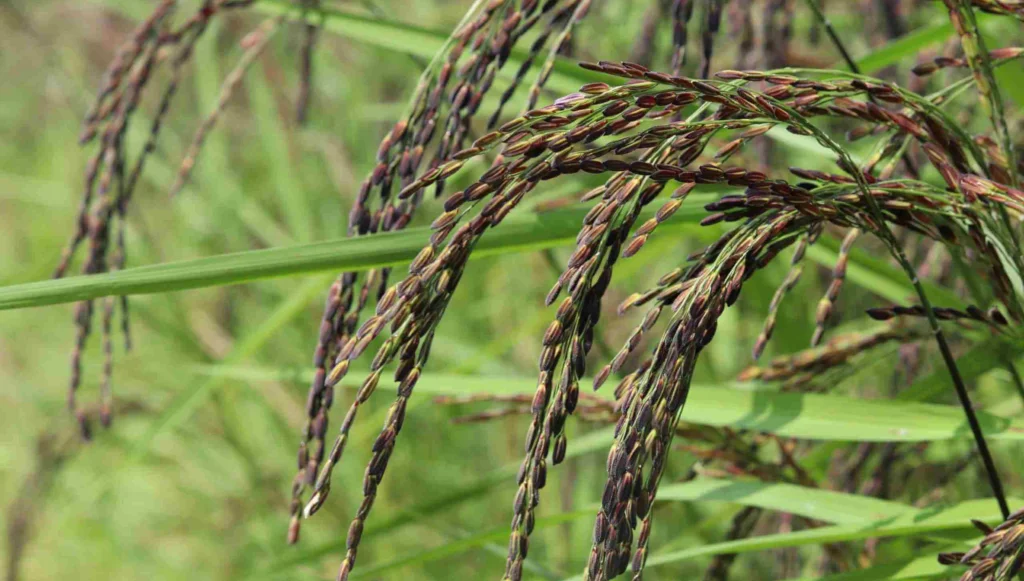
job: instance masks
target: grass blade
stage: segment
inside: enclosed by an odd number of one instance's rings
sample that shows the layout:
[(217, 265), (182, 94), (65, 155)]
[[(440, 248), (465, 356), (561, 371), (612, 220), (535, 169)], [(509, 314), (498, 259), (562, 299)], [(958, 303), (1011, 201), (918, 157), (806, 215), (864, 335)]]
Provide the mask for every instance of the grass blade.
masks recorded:
[[(992, 498), (967, 501), (942, 510), (927, 510), (877, 521), (870, 524), (839, 525), (782, 534), (775, 534), (719, 543), (652, 556), (647, 562), (648, 569), (696, 558), (729, 553), (742, 553), (765, 550), (877, 538), (907, 537), (940, 532), (973, 530), (971, 518), (995, 525), (1002, 519)], [(1014, 499), (1013, 505), (1021, 505), (1021, 499)]]
[[(326, 7), (315, 10), (307, 10), (306, 18), (315, 23), (322, 22), (325, 29), (364, 44), (416, 56), (429, 62), (443, 46), (448, 38), (447, 34), (395, 21), (374, 17), (364, 16)], [(559, 93), (575, 92), (582, 84), (608, 79), (606, 75), (580, 68), (575, 61), (559, 57), (555, 62), (547, 87)], [(271, 14), (287, 14), (293, 18), (301, 18), (303, 8), (285, 0), (262, 0), (256, 4), (256, 8)], [(517, 70), (527, 57), (528, 53), (523, 47), (517, 45), (511, 52), (507, 63), (503, 70), (507, 73)]]
[[(428, 241), (431, 231), (426, 228), (413, 228), (356, 238), (345, 238), (316, 243), (235, 253), (127, 269), (110, 273), (36, 282), (0, 288), (0, 310), (59, 304), (112, 295), (148, 294), (241, 283), (268, 278), (332, 271), (358, 271), (410, 262)], [(486, 235), (474, 251), (473, 258), (554, 247), (573, 243), (586, 210), (578, 207), (522, 216), (518, 219), (506, 221), (501, 228)], [(695, 226), (706, 213), (696, 203), (681, 210), (662, 226), (666, 230), (684, 225)], [(653, 216), (657, 208), (652, 208), (646, 213)]]
[(659, 489), (657, 501), (685, 501), (700, 502), (713, 501), (733, 503), (775, 511), (795, 514), (835, 524), (850, 524), (863, 523), (911, 513), (918, 509), (900, 503), (863, 496), (782, 483), (769, 483), (753, 480), (732, 480), (708, 478), (701, 478), (687, 483), (667, 485)]
[[(898, 64), (901, 60), (914, 57), (921, 51), (926, 48), (946, 41), (956, 33), (953, 26), (948, 20), (943, 19), (938, 23), (920, 28), (888, 43), (867, 55), (857, 60), (858, 67), (866, 74), (873, 74), (891, 65)], [(979, 24), (988, 28), (998, 21), (998, 17), (983, 14), (978, 16)]]
[[(704, 425), (761, 431), (788, 437), (824, 441), (869, 442), (919, 442), (969, 438), (970, 434), (960, 409), (954, 406), (891, 400), (868, 400), (838, 395), (783, 393), (764, 390), (753, 391), (706, 385), (694, 385), (681, 416), (683, 421)], [(419, 394), (459, 396), (473, 394), (501, 395), (532, 394), (535, 380), (515, 377), (453, 375), (425, 373), (416, 385)], [(307, 372), (265, 370), (249, 367), (212, 366), (200, 368), (200, 373), (249, 381), (307, 378)], [(1024, 421), (1008, 419), (980, 411), (980, 418), (987, 436), (994, 440), (1024, 441)], [(358, 389), (358, 383), (342, 381), (341, 387)]]
[[(737, 481), (714, 479), (700, 479), (691, 482), (664, 487), (658, 494), (658, 502), (720, 501), (797, 514), (826, 521), (862, 525), (884, 517), (891, 518), (918, 511), (917, 509), (897, 503), (853, 495), (803, 487), (795, 485), (766, 483), (755, 481)], [(502, 527), (469, 535), (431, 549), (401, 556), (368, 566), (353, 573), (353, 577), (373, 576), (404, 567), (436, 560), (504, 540), (508, 534), (507, 527)], [(592, 505), (580, 510), (537, 519), (536, 529), (540, 529), (592, 517), (598, 505)]]
[(938, 562), (936, 555), (944, 549), (935, 546), (934, 550), (927, 548), (922, 549), (917, 553), (933, 553), (928, 556), (913, 559), (887, 563), (859, 570), (825, 577), (805, 577), (795, 581), (915, 581), (929, 579), (943, 578), (950, 579), (951, 568)]

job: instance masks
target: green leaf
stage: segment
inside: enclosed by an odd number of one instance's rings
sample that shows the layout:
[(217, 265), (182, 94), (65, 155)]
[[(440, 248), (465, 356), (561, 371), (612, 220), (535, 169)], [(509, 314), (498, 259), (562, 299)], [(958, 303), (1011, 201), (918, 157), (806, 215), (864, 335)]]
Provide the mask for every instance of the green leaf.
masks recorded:
[[(36, 282), (0, 288), (0, 310), (49, 305), (97, 298), (102, 296), (148, 294), (241, 283), (268, 278), (332, 271), (358, 271), (407, 263), (428, 243), (431, 232), (428, 228), (412, 228), (397, 232), (390, 232), (355, 238), (345, 238), (316, 243), (235, 253), (126, 269), (117, 272)], [(573, 243), (588, 208), (574, 207), (533, 214), (527, 213), (508, 219), (498, 228), (485, 234), (471, 255), (472, 259), (507, 253), (542, 249)], [(684, 207), (659, 228), (659, 232), (696, 225), (706, 214), (699, 204), (708, 197), (697, 197), (693, 204)], [(650, 208), (641, 215), (641, 221), (654, 215), (656, 208)]]
[[(960, 408), (955, 406), (888, 400), (869, 400), (839, 395), (784, 393), (765, 390), (750, 391), (709, 385), (693, 385), (681, 415), (682, 420), (697, 424), (767, 432), (787, 437), (825, 441), (868, 442), (916, 442), (971, 438)], [(535, 387), (534, 379), (497, 376), (466, 376), (425, 373), (416, 385), (416, 393), (435, 395), (501, 395), (532, 394)], [(269, 370), (247, 367), (208, 366), (197, 369), (202, 373), (252, 381), (310, 377), (307, 372)], [(1024, 441), (1024, 421), (1007, 419), (980, 411), (979, 417), (986, 435), (993, 440)], [(340, 383), (342, 388), (357, 389), (360, 380), (347, 378)], [(610, 397), (604, 392), (599, 392), (598, 397)]]
[[(857, 60), (857, 64), (864, 74), (872, 74), (892, 65), (898, 64), (904, 59), (915, 57), (921, 51), (927, 47), (945, 42), (956, 34), (952, 24), (946, 18), (937, 23), (915, 30), (873, 51), (868, 55)], [(978, 14), (978, 23), (989, 28), (998, 20), (990, 15)], [(840, 62), (834, 68), (845, 68)]]
[(940, 23), (918, 29), (896, 39), (873, 51), (869, 55), (857, 60), (857, 64), (865, 74), (871, 74), (887, 67), (898, 63), (902, 60), (912, 57), (925, 48), (948, 40), (955, 32), (951, 23), (946, 20)]
[[(964, 502), (945, 509), (930, 509), (905, 515), (883, 519), (869, 524), (840, 525), (780, 534), (774, 534), (718, 543), (652, 556), (647, 562), (647, 567), (652, 568), (698, 557), (749, 552), (782, 548), (878, 538), (904, 537), (951, 531), (971, 531), (974, 527), (969, 520), (974, 519), (993, 524), (1003, 521), (995, 499), (981, 499)], [(1023, 501), (1013, 498), (1011, 505), (1020, 505)]]
[(699, 502), (716, 501), (733, 503), (775, 511), (795, 514), (831, 523), (844, 524), (862, 523), (915, 512), (915, 508), (895, 502), (857, 495), (782, 483), (769, 483), (753, 480), (732, 480), (703, 478), (685, 483), (660, 486), (657, 496), (657, 501), (695, 501)]
[[(494, 542), (504, 542), (508, 539), (509, 531), (508, 527), (504, 526), (482, 533), (472, 534), (432, 549), (401, 556), (380, 563), (371, 563), (364, 567), (355, 569), (350, 578), (364, 578), (368, 577), (380, 579), (380, 574), (407, 566), (429, 562), (453, 555)], [(544, 528), (593, 516), (597, 507), (589, 507), (579, 511), (538, 518), (536, 522), (535, 528)]]
[[(428, 228), (412, 228), (401, 231), (277, 248), (248, 251), (126, 269), (118, 272), (28, 283), (0, 288), (0, 310), (50, 305), (114, 295), (148, 294), (243, 283), (275, 277), (303, 275), (326, 271), (357, 271), (408, 263), (427, 242), (431, 233)], [(572, 244), (588, 208), (579, 206), (538, 213), (526, 213), (510, 218), (482, 238), (470, 256), (475, 259), (506, 253), (530, 251)], [(851, 254), (847, 278), (894, 302), (904, 302), (914, 291), (899, 269), (856, 249)], [(706, 215), (701, 206), (714, 196), (696, 195), (671, 218), (659, 227), (658, 235), (693, 227)], [(806, 252), (809, 259), (830, 267), (835, 264), (838, 241), (823, 237)], [(947, 306), (958, 306), (955, 295), (931, 282), (925, 286), (934, 302)], [(639, 218), (640, 222), (654, 215), (657, 208), (646, 208)]]
[[(647, 564), (652, 567), (695, 557), (732, 552), (748, 552), (756, 550), (889, 536), (906, 536), (949, 530), (973, 530), (969, 519), (981, 515), (983, 520), (994, 522), (1000, 520), (994, 500), (971, 501), (946, 510), (918, 509), (898, 503), (849, 494), (785, 484), (711, 479), (700, 479), (687, 483), (664, 486), (658, 491), (658, 503), (673, 502), (719, 501), (791, 513), (841, 525), (715, 544), (653, 557)], [(402, 567), (436, 560), (506, 539), (509, 533), (505, 526), (462, 537), (437, 547), (373, 564), (354, 573), (360, 576), (373, 576)], [(307, 551), (271, 566), (269, 574), (284, 572), (293, 566), (325, 557), (344, 545), (340, 541)], [(539, 518), (536, 525), (538, 529), (592, 517), (599, 506), (595, 504), (581, 510)], [(877, 567), (879, 573), (895, 574), (901, 571), (922, 571), (921, 564)], [(381, 530), (375, 527), (366, 531), (379, 534)], [(892, 579), (913, 579), (905, 576)]]
[(271, 14), (286, 14), (289, 18), (300, 19), (304, 16), (310, 23), (317, 24), (322, 22), (325, 29), (368, 45), (408, 54), (429, 60), (445, 46), (449, 35), (420, 27), (396, 21), (346, 12), (325, 6), (315, 10), (304, 10), (303, 7), (286, 0), (260, 0), (255, 7), (260, 11)]
[[(914, 508), (897, 503), (848, 494), (785, 484), (711, 479), (700, 479), (686, 483), (664, 486), (659, 490), (657, 498), (658, 503), (672, 502), (717, 501), (792, 513), (829, 522), (864, 524), (883, 517), (893, 517), (919, 511)], [(423, 563), (454, 555), (489, 543), (507, 540), (509, 533), (507, 525), (466, 536), (431, 549), (400, 556), (356, 570), (353, 577), (373, 576), (402, 567)], [(541, 529), (559, 524), (593, 517), (600, 505), (594, 504), (584, 509), (537, 519), (536, 528)], [(286, 565), (292, 566), (301, 562), (291, 558)], [(318, 557), (328, 554), (319, 549), (314, 555)], [(341, 548), (341, 543), (331, 543), (332, 548)], [(279, 571), (286, 567), (278, 565), (272, 570)]]
[[(443, 48), (448, 38), (448, 34), (386, 19), (360, 15), (326, 7), (322, 7), (317, 10), (307, 10), (306, 19), (314, 23), (322, 22), (325, 29), (367, 45), (409, 54), (430, 61)], [(561, 94), (575, 92), (582, 84), (609, 79), (607, 75), (581, 68), (574, 62), (559, 56), (554, 63), (552, 72), (546, 86)], [(256, 4), (256, 8), (269, 13), (284, 13), (293, 18), (301, 18), (303, 13), (301, 7), (285, 0), (262, 0)], [(512, 50), (507, 63), (502, 69), (507, 74), (518, 69), (528, 56), (528, 51), (517, 45)]]
[[(934, 553), (927, 556), (877, 565), (863, 569), (824, 577), (808, 577), (792, 581), (910, 581), (948, 577), (960, 570), (938, 563), (937, 556), (942, 550), (936, 549)], [(926, 548), (915, 552), (919, 554), (931, 551)]]

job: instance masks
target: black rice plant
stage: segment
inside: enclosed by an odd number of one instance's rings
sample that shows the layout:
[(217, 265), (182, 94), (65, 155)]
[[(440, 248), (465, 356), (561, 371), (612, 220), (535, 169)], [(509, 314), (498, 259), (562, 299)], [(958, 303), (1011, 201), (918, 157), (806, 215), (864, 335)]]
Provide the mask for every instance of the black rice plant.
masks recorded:
[[(820, 486), (801, 466), (802, 443), (749, 432), (680, 423), (701, 351), (715, 338), (719, 317), (739, 299), (746, 281), (775, 260), (789, 261), (790, 273), (774, 295), (752, 354), (756, 363), (771, 340), (780, 307), (800, 281), (805, 253), (826, 235), (842, 239), (807, 350), (750, 366), (738, 380), (782, 383), (782, 390), (827, 391), (833, 377), (884, 346), (898, 346), (909, 378), (922, 349), (936, 347), (973, 434), (993, 495), (1006, 519), (973, 550), (941, 559), (971, 566), (962, 579), (1011, 579), (1021, 567), (1020, 517), (1011, 510), (952, 350), (950, 329), (1019, 343), (1022, 318), (1020, 217), (1024, 212), (1019, 141), (995, 78), (996, 68), (1020, 66), (1024, 48), (986, 46), (975, 12), (1024, 21), (1024, 4), (1007, 0), (943, 0), (960, 42), (959, 55), (923, 58), (913, 72), (923, 78), (941, 71), (952, 79), (933, 93), (922, 79), (916, 91), (860, 72), (817, 1), (653, 0), (635, 51), (642, 63), (607, 61), (579, 63), (598, 78), (572, 94), (549, 97), (545, 88), (560, 55), (573, 51), (573, 35), (598, 4), (585, 0), (477, 0), (435, 58), (426, 65), (405, 114), (377, 147), (376, 166), (356, 193), (347, 222), (350, 237), (404, 229), (425, 197), (443, 198), (443, 211), (433, 222), (430, 242), (399, 277), (388, 268), (340, 275), (329, 290), (316, 344), (291, 506), (288, 542), (298, 542), (301, 522), (329, 501), (334, 468), (341, 462), (361, 405), (386, 381), (397, 391), (363, 478), (363, 500), (350, 524), (338, 579), (347, 579), (355, 566), (363, 532), (403, 427), (409, 401), (428, 363), (434, 335), (479, 240), (553, 181), (588, 173), (604, 182), (578, 197), (588, 207), (571, 254), (545, 300), (558, 308), (537, 344), (538, 370), (534, 396), (493, 400), (505, 407), (468, 417), (478, 421), (516, 413), (530, 418), (514, 498), (504, 580), (521, 579), (548, 471), (566, 458), (568, 417), (615, 424), (615, 436), (585, 573), (589, 581), (642, 575), (649, 555), (655, 500), (673, 448), (681, 445), (697, 457), (696, 473), (742, 474), (765, 481)], [(194, 49), (212, 18), (259, 4), (253, 1), (205, 0), (195, 12), (178, 19), (175, 0), (164, 0), (138, 28), (113, 61), (83, 128), (82, 142), (96, 142), (74, 234), (55, 275), (64, 276), (78, 247), (89, 241), (81, 269), (87, 275), (125, 268), (124, 223), (135, 186)], [(729, 192), (704, 205), (703, 225), (728, 224), (716, 240), (619, 304), (618, 312), (643, 310), (642, 321), (606, 364), (591, 368), (598, 325), (617, 264), (642, 258), (645, 246), (696, 191)], [(866, 311), (878, 328), (830, 337), (851, 253), (858, 244), (886, 252), (915, 289), (904, 304), (879, 305)], [(89, 422), (74, 399), (81, 380), (82, 349), (98, 309), (107, 364), (102, 379), (100, 421), (110, 424), (112, 321), (119, 310), (128, 343), (128, 301), (112, 297), (78, 304), (69, 403), (87, 435)], [(869, 446), (837, 460), (831, 484), (840, 488), (883, 490), (908, 452), (885, 446)], [(180, 191), (232, 90), (286, 17), (276, 15), (257, 26), (244, 43), (245, 54), (226, 80), (217, 109), (201, 123), (171, 191)], [(796, 13), (810, 16), (816, 36), (823, 30), (850, 70), (787, 65)], [(317, 45), (319, 1), (296, 1), (303, 24), (296, 115), (304, 120), (315, 92), (311, 53)], [(832, 168), (827, 170), (779, 166), (766, 135), (776, 129), (819, 146)], [(143, 150), (125, 151), (124, 134), (145, 91), (162, 95)], [(335, 427), (329, 420), (339, 383), (362, 357), (370, 369)], [(990, 132), (975, 135), (947, 106), (976, 94)], [(946, 286), (969, 286), (967, 307), (937, 304), (927, 291), (926, 276)], [(728, 538), (745, 538), (767, 517), (755, 508), (734, 517)], [(483, 106), (515, 50), (521, 63), (491, 107)], [(714, 49), (723, 25), (734, 32), (733, 71)], [(716, 558), (705, 578), (727, 579), (732, 558)], [(828, 544), (825, 555), (835, 563), (851, 562), (850, 547)], [(660, 20), (671, 30), (669, 54), (655, 55)], [(876, 145), (868, 156), (857, 159), (848, 144), (871, 137)], [(614, 403), (586, 393), (614, 381)], [(472, 173), (469, 186), (450, 192), (451, 178)], [(771, 463), (757, 452), (768, 447), (779, 451)], [(766, 163), (756, 165), (744, 152), (754, 149)], [(160, 68), (169, 72), (161, 88), (153, 75)], [(486, 171), (471, 170), (470, 160), (483, 160)]]

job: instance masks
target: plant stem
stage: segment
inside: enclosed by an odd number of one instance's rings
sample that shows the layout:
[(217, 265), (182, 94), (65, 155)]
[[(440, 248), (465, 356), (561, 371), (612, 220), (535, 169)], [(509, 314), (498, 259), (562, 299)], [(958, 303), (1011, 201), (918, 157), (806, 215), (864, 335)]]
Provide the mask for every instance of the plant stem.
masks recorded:
[(936, 334), (936, 341), (948, 369), (962, 407), (964, 411), (986, 470), (990, 485), (1004, 519), (1009, 517), (1010, 511), (1002, 484), (975, 412), (973, 408), (967, 391), (944, 336), (940, 329)]
[[(881, 209), (872, 195), (865, 191), (864, 196), (878, 224), (878, 232), (910, 279), (920, 301), (960, 402), (965, 414), (974, 439), (986, 470), (990, 486), (1005, 520), (1010, 513), (1004, 490), (982, 430), (965, 385), (943, 332), (935, 315), (931, 304), (916, 272), (884, 220)], [(859, 181), (864, 179), (857, 175)]]
[[(858, 75), (863, 74), (859, 66), (849, 53), (822, 9), (819, 4), (819, 0), (804, 0), (813, 13), (815, 17), (825, 29), (827, 34), (835, 47), (839, 52), (843, 60), (851, 72)], [(900, 157), (908, 172), (913, 176), (918, 176), (919, 172), (914, 162), (904, 150)], [(874, 103), (877, 102), (873, 96), (869, 95), (869, 100)]]
[(840, 53), (843, 59), (850, 71), (856, 74), (861, 74), (860, 68), (852, 58), (839, 38), (831, 23), (820, 7), (817, 0), (806, 0), (806, 3), (813, 13), (815, 17), (825, 29), (833, 44)]
[(935, 338), (965, 414), (984, 464), (991, 487), (1004, 517), (1009, 517), (1009, 510), (1003, 487), (963, 380), (935, 313), (917, 273), (888, 225), (882, 209), (872, 194), (864, 175), (847, 151), (814, 125), (808, 123), (795, 111), (789, 108), (791, 118), (839, 156), (838, 163), (855, 181), (874, 224), (867, 224), (866, 228), (871, 231), (884, 242), (908, 277), (920, 301), (931, 330)]
[(945, 336), (934, 313), (930, 302), (915, 270), (882, 218), (881, 210), (872, 196), (868, 195), (869, 204), (879, 224), (879, 232), (902, 267), (909, 276), (923, 308), (960, 402), (965, 414), (987, 474), (990, 486), (1005, 520), (1010, 513), (1003, 486), (997, 472), (996, 467), (968, 393)]

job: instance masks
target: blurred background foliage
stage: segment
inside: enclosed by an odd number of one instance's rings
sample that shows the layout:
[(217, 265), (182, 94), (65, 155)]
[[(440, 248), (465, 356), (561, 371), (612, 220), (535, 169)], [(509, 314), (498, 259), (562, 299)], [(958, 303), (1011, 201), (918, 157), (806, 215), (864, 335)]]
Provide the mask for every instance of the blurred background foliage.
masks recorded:
[[(361, 495), (362, 469), (389, 397), (372, 398), (321, 516), (306, 523), (301, 544), (286, 546), (287, 503), (308, 380), (307, 371), (329, 273), (225, 287), (145, 296), (133, 300), (135, 350), (117, 354), (115, 425), (84, 446), (66, 409), (67, 353), (72, 340), (69, 305), (0, 313), (0, 500), (5, 507), (6, 541), (0, 548), (8, 579), (320, 579), (333, 577), (350, 515)], [(404, 107), (423, 64), (415, 46), (393, 51), (326, 31), (315, 54), (316, 81), (309, 124), (299, 128), (293, 116), (298, 36), (284, 29), (250, 72), (207, 145), (190, 185), (173, 201), (166, 194), (196, 123), (215, 105), (221, 80), (240, 53), (239, 38), (257, 22), (251, 14), (221, 19), (201, 42), (155, 156), (149, 162), (129, 224), (130, 266), (343, 237), (348, 207), (363, 177), (373, 166), (377, 142)], [(0, 286), (47, 278), (73, 225), (87, 153), (76, 145), (79, 124), (108, 61), (152, 3), (133, 0), (5, 0), (0, 12)], [(495, 575), (504, 560), (509, 510), (526, 419), (512, 416), (485, 423), (452, 424), (452, 420), (487, 406), (435, 404), (423, 393), (413, 406), (363, 543), (356, 579), (470, 579)], [(554, 312), (541, 304), (569, 251), (556, 249), (485, 257), (472, 263), (440, 328), (427, 374), (475, 376), (478, 382), (534, 379), (539, 338)], [(607, 434), (603, 427), (572, 420), (568, 431), (575, 456), (554, 471), (540, 508), (543, 524), (533, 544), (527, 578), (560, 579), (579, 572), (586, 558), (593, 512), (603, 481)], [(868, 71), (904, 82), (919, 50), (940, 51), (950, 38), (940, 2), (900, 2), (902, 31), (890, 32), (879, 2), (827, 3), (831, 20)], [(770, 298), (787, 273), (780, 262), (754, 277), (738, 306), (727, 311), (694, 379), (700, 390), (722, 387), (747, 365)], [(651, 241), (644, 260), (625, 261), (616, 273), (596, 357), (607, 358), (638, 321), (614, 316), (614, 305), (722, 231), (689, 226)], [(576, 35), (574, 59), (629, 59), (647, 15), (647, 3), (601, 1)], [(666, 551), (720, 541), (739, 505), (714, 500), (661, 505), (653, 545)], [(447, 34), (466, 10), (469, 0), (372, 0), (334, 3), (343, 11)], [(813, 329), (815, 305), (829, 279), (827, 268), (806, 271), (795, 300), (784, 303), (769, 355), (803, 349)], [(790, 64), (831, 67), (839, 59), (830, 45), (815, 40), (809, 11), (796, 7)], [(840, 392), (867, 397), (885, 395), (897, 356), (892, 350), (849, 374)], [(979, 402), (1002, 416), (1021, 413), (1004, 370), (992, 370), (976, 381)], [(736, 579), (779, 579), (779, 552), (742, 555), (734, 571)], [(976, 466), (970, 463), (935, 503), (988, 495)], [(817, 152), (780, 137), (772, 155), (786, 166), (819, 167)], [(698, 579), (708, 556), (650, 569), (648, 579)], [(1019, 490), (1019, 445), (998, 443), (995, 450), (1010, 491)], [(919, 462), (937, 465), (970, 452), (968, 440), (934, 445)], [(842, 313), (857, 313), (880, 302), (864, 284), (841, 299)], [(880, 549), (893, 559), (918, 557), (914, 540), (893, 540)], [(85, 401), (93, 401), (102, 357), (86, 361)], [(655, 35), (654, 63), (667, 63), (670, 30)], [(683, 477), (691, 461), (678, 449), (665, 482)], [(729, 33), (720, 37), (715, 69), (730, 66)], [(1005, 68), (1010, 94), (1021, 98), (1021, 71)], [(807, 576), (816, 573), (817, 546), (802, 549)], [(433, 201), (418, 214), (421, 225), (438, 212)], [(864, 328), (863, 317), (851, 317), (844, 330)], [(1021, 33), (986, 25), (989, 34)], [(141, 143), (144, 122), (128, 138)], [(827, 469), (827, 456), (813, 470)]]

